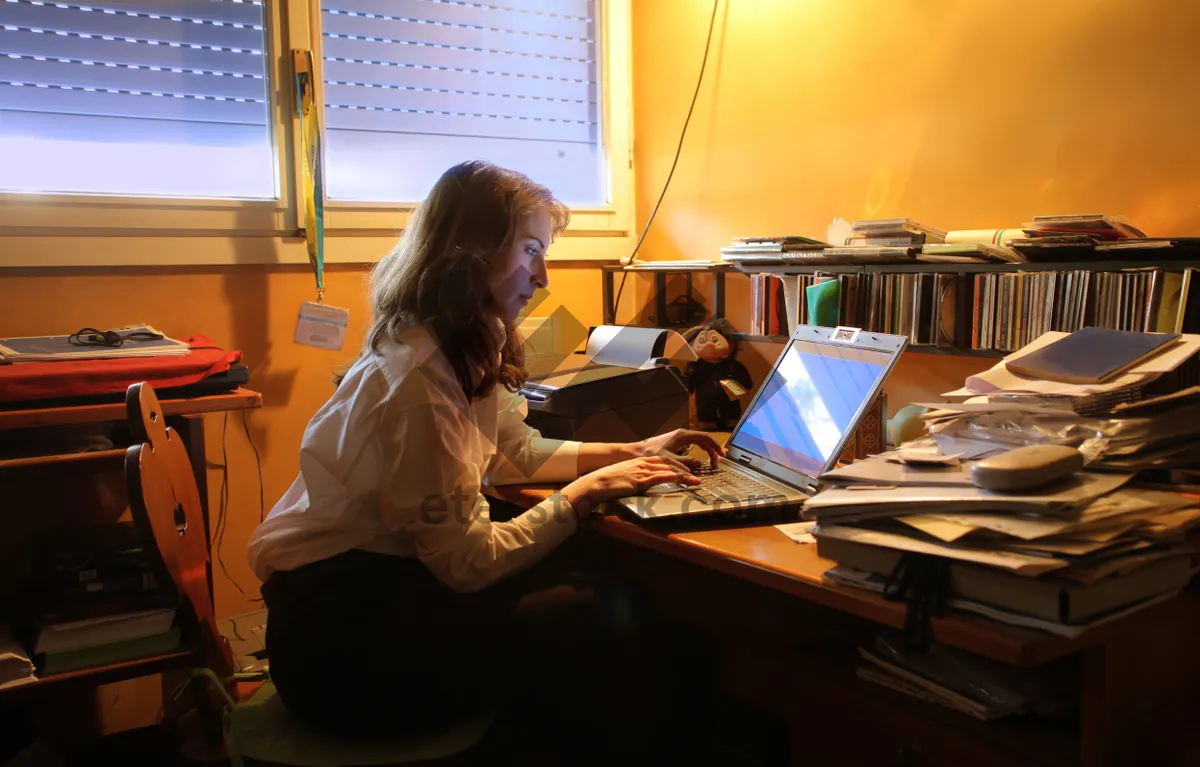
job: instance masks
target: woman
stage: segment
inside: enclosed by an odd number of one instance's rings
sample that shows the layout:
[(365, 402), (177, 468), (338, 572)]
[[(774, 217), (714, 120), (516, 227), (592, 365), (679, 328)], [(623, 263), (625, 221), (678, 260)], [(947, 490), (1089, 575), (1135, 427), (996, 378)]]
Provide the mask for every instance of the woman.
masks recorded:
[[(478, 705), (516, 700), (527, 706), (569, 671), (571, 651), (594, 640), (596, 604), (574, 605), (565, 622), (582, 630), (574, 638), (549, 624), (537, 598), (563, 583), (558, 568), (544, 561), (600, 503), (667, 481), (694, 484), (694, 461), (675, 455), (695, 443), (716, 457), (722, 450), (707, 433), (679, 431), (634, 444), (594, 444), (544, 439), (523, 423), (524, 400), (514, 393), (524, 378), (514, 323), (536, 290), (547, 286), (546, 249), (568, 223), (569, 211), (546, 190), (521, 174), (473, 161), (448, 169), (413, 215), (397, 247), (374, 268), (371, 291), (372, 321), (362, 352), (306, 429), (301, 447), (299, 476), (249, 541), (250, 562), (261, 580), (269, 615), (267, 645), (275, 687), (292, 712), (311, 726), (346, 734), (418, 729), (463, 716)], [(482, 484), (570, 481), (559, 494), (506, 522), (491, 522)]]

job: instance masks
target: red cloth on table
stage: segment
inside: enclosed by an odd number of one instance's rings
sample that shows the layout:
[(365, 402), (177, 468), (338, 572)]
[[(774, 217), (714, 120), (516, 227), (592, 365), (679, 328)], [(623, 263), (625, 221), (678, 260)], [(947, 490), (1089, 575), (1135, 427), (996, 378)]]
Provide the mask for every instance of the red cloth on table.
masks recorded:
[(133, 383), (147, 382), (157, 389), (190, 385), (210, 376), (224, 372), (242, 359), (242, 351), (226, 351), (216, 347), (212, 340), (202, 334), (184, 340), (192, 349), (187, 355), (27, 363), (0, 365), (0, 403), (90, 396), (125, 392)]

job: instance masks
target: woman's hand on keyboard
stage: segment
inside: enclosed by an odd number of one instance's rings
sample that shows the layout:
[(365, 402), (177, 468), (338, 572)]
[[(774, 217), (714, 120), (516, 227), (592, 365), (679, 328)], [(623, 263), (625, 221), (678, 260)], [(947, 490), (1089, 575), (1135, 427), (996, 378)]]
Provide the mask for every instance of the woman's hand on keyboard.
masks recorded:
[(660, 456), (644, 456), (606, 466), (581, 477), (566, 486), (562, 491), (579, 518), (585, 517), (602, 502), (622, 497), (639, 495), (655, 485), (671, 482), (687, 485), (697, 485), (701, 480), (677, 462)]
[(723, 447), (707, 432), (684, 429), (677, 430), (650, 438), (641, 443), (641, 454), (647, 456), (661, 456), (673, 462), (680, 462), (690, 470), (698, 469), (703, 463), (702, 459), (681, 455), (692, 446), (699, 446), (709, 455), (711, 466), (716, 467), (718, 457), (725, 455)]

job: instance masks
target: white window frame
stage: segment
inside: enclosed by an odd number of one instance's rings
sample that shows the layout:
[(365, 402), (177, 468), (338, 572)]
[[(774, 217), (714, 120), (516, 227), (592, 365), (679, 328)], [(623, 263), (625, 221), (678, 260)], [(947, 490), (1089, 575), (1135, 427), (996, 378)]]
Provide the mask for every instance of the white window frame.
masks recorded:
[[(253, 263), (308, 263), (301, 229), (303, 198), (299, 168), (300, 151), (290, 50), (311, 47), (317, 67), (318, 99), (323, 114), (323, 68), (320, 55), (320, 0), (264, 0), (272, 138), (279, 199), (260, 200), (0, 193), (0, 267), (56, 267), (214, 265)], [(609, 202), (605, 205), (573, 208), (571, 225), (562, 237), (572, 240), (551, 251), (551, 261), (614, 260), (614, 238), (631, 238), (634, 215), (631, 0), (599, 0), (601, 115)], [(332, 263), (369, 263), (385, 254), (418, 202), (372, 205), (326, 202), (326, 261)]]
[[(240, 234), (294, 236), (297, 230), (290, 179), (290, 152), (283, 151), (294, 127), (286, 112), (295, 100), (279, 88), (281, 83), (290, 82), (290, 73), (281, 72), (282, 53), (286, 51), (293, 32), (284, 27), (281, 8), (285, 0), (264, 0), (264, 14), (270, 124), (278, 200), (255, 200), (75, 194), (0, 193), (0, 243), (50, 237), (211, 237), (215, 235), (235, 236)], [(0, 265), (46, 265), (54, 262), (55, 255), (25, 257), (12, 251), (24, 248), (0, 247)], [(157, 263), (174, 263), (173, 257), (164, 253)], [(93, 260), (70, 262), (96, 264)]]
[[(595, 0), (598, 11), (601, 133), (607, 178), (606, 205), (572, 207), (572, 223), (563, 236), (628, 236), (632, 229), (634, 202), (632, 100), (631, 0)], [(403, 228), (419, 200), (402, 203), (325, 202), (327, 232), (368, 232), (384, 230), (393, 231)], [(321, 28), (321, 0), (308, 0), (312, 34), (310, 44), (317, 62), (318, 97), (324, 126), (324, 76)]]

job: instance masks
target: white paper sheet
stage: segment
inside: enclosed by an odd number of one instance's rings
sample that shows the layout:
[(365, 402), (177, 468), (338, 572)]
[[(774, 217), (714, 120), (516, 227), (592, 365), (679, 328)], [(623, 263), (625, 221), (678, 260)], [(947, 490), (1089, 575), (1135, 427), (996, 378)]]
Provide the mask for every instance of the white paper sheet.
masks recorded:
[[(594, 363), (636, 368), (652, 367), (659, 356), (665, 357), (674, 361), (688, 361), (696, 359), (695, 353), (679, 333), (663, 329), (605, 325), (594, 328), (589, 337), (586, 348), (586, 357)], [(656, 356), (654, 350), (662, 341), (662, 354)]]

